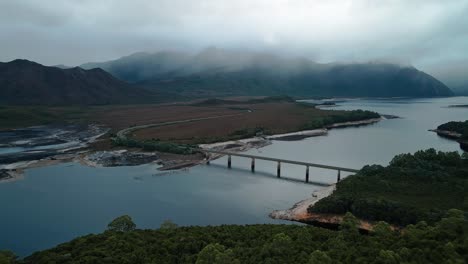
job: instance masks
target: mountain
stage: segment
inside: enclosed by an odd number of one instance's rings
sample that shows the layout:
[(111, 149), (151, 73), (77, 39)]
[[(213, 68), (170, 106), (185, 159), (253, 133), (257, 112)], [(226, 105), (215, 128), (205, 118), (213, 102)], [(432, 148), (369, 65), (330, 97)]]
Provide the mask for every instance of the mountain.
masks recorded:
[(302, 58), (288, 59), (265, 53), (227, 51), (214, 48), (210, 48), (194, 55), (175, 52), (138, 53), (115, 60), (101, 63), (88, 63), (80, 66), (88, 69), (100, 67), (119, 78), (139, 85), (153, 91), (170, 93), (188, 98), (210, 96), (247, 95), (275, 95), (284, 94), (296, 96), (341, 96), (364, 97), (425, 97), (450, 96), (454, 93), (445, 85), (430, 75), (418, 70), (414, 67), (385, 63), (321, 64)]
[(456, 59), (425, 65), (425, 69), (434, 76), (438, 79), (442, 81), (446, 84), (453, 90), (456, 95), (468, 95), (468, 75), (467, 73), (468, 59), (464, 58), (456, 58)]
[(136, 87), (134, 87), (114, 77), (100, 68), (87, 70), (78, 67), (67, 69), (61, 69), (57, 67), (48, 67), (31, 61), (18, 59), (7, 63), (0, 63), (0, 104), (17, 105), (64, 105), (77, 104), (81, 105), (133, 103), (146, 102), (153, 100), (154, 96), (152, 92)]

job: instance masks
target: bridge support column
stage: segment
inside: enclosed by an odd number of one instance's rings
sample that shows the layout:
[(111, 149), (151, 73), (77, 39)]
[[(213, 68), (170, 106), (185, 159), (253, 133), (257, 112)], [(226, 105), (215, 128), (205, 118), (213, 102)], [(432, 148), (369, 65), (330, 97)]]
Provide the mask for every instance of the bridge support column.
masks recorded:
[(252, 158), (251, 163), (251, 170), (254, 174), (255, 170), (255, 158)]
[(282, 162), (278, 161), (277, 170), (277, 177), (280, 178), (281, 174), (281, 163)]
[(228, 167), (230, 170), (231, 166), (231, 155), (228, 155)]
[(306, 166), (306, 175), (305, 182), (308, 183), (309, 181), (309, 166)]
[(337, 181), (338, 183), (341, 179), (341, 177), (340, 172), (342, 171), (338, 170)]

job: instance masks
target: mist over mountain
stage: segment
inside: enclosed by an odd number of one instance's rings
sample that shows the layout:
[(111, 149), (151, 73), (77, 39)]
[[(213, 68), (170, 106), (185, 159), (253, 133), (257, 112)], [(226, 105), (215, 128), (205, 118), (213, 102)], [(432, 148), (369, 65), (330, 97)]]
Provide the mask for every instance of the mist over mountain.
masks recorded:
[(427, 71), (432, 74), (437, 78), (441, 80), (446, 84), (458, 95), (468, 95), (468, 71), (466, 65), (468, 65), (468, 59), (462, 59), (458, 58), (448, 62), (442, 63), (438, 62), (427, 66)]
[(86, 69), (101, 68), (123, 80), (140, 85), (150, 90), (177, 94), (187, 97), (242, 95), (270, 95), (285, 94), (297, 96), (344, 96), (367, 97), (423, 97), (450, 96), (454, 93), (443, 83), (431, 76), (410, 66), (404, 66), (387, 63), (320, 64), (304, 58), (285, 58), (266, 53), (258, 53), (238, 51), (229, 51), (213, 48), (208, 48), (197, 54), (192, 54), (175, 52), (137, 53), (111, 61), (99, 63), (88, 63), (80, 66)]
[(101, 69), (97, 69), (85, 70), (78, 67), (67, 69), (61, 69), (57, 67), (49, 67), (33, 62), (26, 60), (16, 60), (6, 63), (0, 63), (0, 104), (17, 105), (68, 105), (113, 104), (146, 102), (154, 100), (154, 95), (150, 92), (140, 88), (132, 86), (114, 77), (110, 74)]

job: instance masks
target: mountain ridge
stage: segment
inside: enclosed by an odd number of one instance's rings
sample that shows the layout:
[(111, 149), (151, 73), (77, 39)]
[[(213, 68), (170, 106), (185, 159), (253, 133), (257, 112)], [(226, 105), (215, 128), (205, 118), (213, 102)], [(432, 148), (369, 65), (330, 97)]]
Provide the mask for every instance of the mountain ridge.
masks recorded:
[(146, 90), (137, 87), (133, 87), (125, 82), (118, 79), (102, 69), (98, 68), (86, 70), (79, 67), (64, 69), (52, 66), (45, 66), (32, 61), (21, 59), (17, 59), (9, 62), (0, 62), (0, 104), (11, 105), (93, 105), (148, 102), (154, 98), (154, 94)]
[(413, 67), (380, 62), (362, 63), (338, 63), (320, 64), (305, 58), (284, 58), (267, 53), (258, 53), (220, 50), (215, 48), (208, 48), (197, 54), (180, 53), (176, 52), (137, 53), (108, 62), (84, 64), (80, 66), (89, 69), (99, 67), (126, 81), (140, 85), (152, 91), (173, 93), (189, 97), (247, 95), (275, 95), (284, 94), (296, 96), (342, 96), (365, 97), (427, 97), (450, 96), (454, 93), (444, 84), (432, 76)]

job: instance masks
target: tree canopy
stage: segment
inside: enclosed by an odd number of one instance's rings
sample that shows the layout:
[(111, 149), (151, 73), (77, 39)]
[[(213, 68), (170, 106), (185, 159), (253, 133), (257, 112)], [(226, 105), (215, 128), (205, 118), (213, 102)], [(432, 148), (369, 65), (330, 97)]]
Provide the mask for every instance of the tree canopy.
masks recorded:
[(57, 263), (124, 263), (132, 264), (145, 263), (253, 263), (408, 263), (463, 263), (468, 257), (468, 222), (462, 210), (449, 210), (442, 219), (432, 225), (422, 222), (408, 226), (401, 232), (393, 231), (384, 223), (379, 224), (375, 231), (368, 235), (359, 234), (356, 230), (356, 218), (349, 213), (346, 217), (346, 224), (341, 230), (335, 231), (311, 226), (289, 225), (236, 225), (180, 227), (168, 230), (135, 230), (127, 232), (108, 231), (101, 234), (84, 236), (63, 244), (51, 249), (35, 253), (23, 261), (28, 264)]
[(128, 232), (133, 230), (136, 228), (136, 224), (133, 221), (131, 217), (127, 215), (123, 215), (123, 216), (118, 217), (109, 223), (107, 227), (109, 231), (115, 231)]

